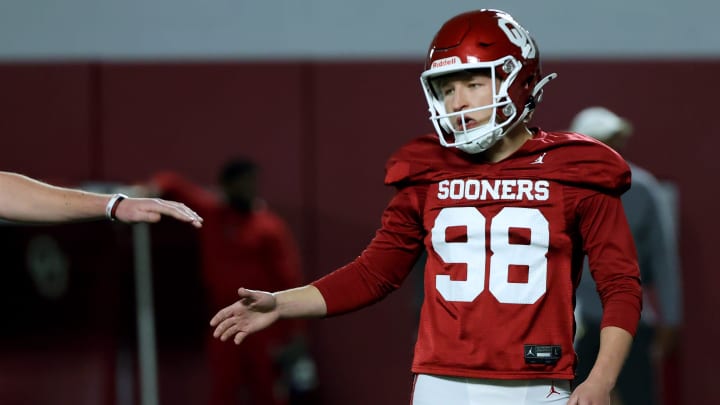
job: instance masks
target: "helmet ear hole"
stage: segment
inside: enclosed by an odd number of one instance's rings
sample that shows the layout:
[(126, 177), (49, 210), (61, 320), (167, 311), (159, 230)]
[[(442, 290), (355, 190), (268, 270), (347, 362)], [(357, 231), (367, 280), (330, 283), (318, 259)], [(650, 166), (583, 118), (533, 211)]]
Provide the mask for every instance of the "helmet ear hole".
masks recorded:
[(536, 100), (534, 96), (530, 95), (526, 104), (526, 108), (529, 110), (533, 110), (536, 106)]
[(523, 84), (524, 88), (527, 89), (530, 94), (527, 100), (525, 105), (528, 110), (532, 110), (536, 108), (537, 102), (536, 97), (532, 93), (532, 87), (536, 81), (536, 75), (532, 74), (527, 78)]
[(524, 88), (526, 89), (530, 89), (536, 81), (536, 75), (533, 74), (528, 77), (523, 84)]

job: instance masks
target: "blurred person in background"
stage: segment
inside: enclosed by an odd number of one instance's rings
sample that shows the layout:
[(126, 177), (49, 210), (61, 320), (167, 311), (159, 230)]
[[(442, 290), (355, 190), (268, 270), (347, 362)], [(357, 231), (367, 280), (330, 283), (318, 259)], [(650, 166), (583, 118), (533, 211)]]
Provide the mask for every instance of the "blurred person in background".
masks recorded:
[[(621, 196), (623, 205), (636, 246), (646, 305), (643, 310), (639, 327), (628, 358), (617, 382), (615, 395), (620, 398), (613, 403), (629, 405), (647, 405), (660, 403), (660, 372), (663, 360), (676, 349), (681, 318), (681, 287), (675, 218), (677, 213), (667, 197), (668, 188), (664, 187), (650, 172), (629, 162), (632, 174), (632, 188)], [(586, 263), (583, 276), (577, 292), (577, 309), (580, 326), (576, 344), (579, 360), (576, 382), (583, 381), (589, 373), (599, 347), (598, 332), (601, 323), (602, 309), (589, 268)], [(580, 111), (572, 121), (571, 130), (595, 138), (621, 153), (633, 131), (631, 123), (604, 107), (594, 106)]]
[(5, 220), (23, 222), (53, 223), (103, 219), (116, 220), (128, 223), (141, 222), (159, 222), (162, 216), (169, 216), (181, 221), (190, 223), (200, 229), (203, 219), (192, 210), (182, 203), (154, 198), (131, 198), (123, 194), (106, 194), (90, 192), (82, 190), (55, 186), (17, 173), (7, 172), (0, 172), (0, 218)]
[[(619, 196), (630, 187), (630, 169), (619, 154), (604, 144), (575, 133), (548, 131), (529, 125), (547, 83), (557, 76), (541, 74), (539, 49), (531, 35), (508, 12), (484, 9), (459, 14), (444, 23), (431, 42), (421, 81), (436, 132), (415, 138), (394, 152), (386, 164), (385, 184), (397, 190), (382, 215), (381, 226), (370, 243), (356, 259), (306, 286), (274, 292), (238, 289), (238, 296), (211, 319), (215, 337), (242, 345), (280, 319), (338, 316), (374, 304), (396, 290), (406, 280), (424, 250), (427, 254), (424, 270), (424, 295), (412, 367), (414, 377), (411, 398), (412, 405), (549, 405), (608, 404), (615, 381), (631, 345), (641, 311), (642, 293), (635, 249)], [(591, 373), (582, 383), (572, 388), (576, 359), (574, 348), (574, 292), (582, 272), (582, 258), (588, 255), (604, 306), (602, 330), (597, 332), (602, 343)], [(383, 333), (375, 329), (362, 333)]]
[[(216, 311), (235, 299), (238, 284), (273, 290), (290, 288), (303, 282), (298, 248), (287, 224), (256, 195), (258, 166), (247, 158), (235, 158), (225, 163), (218, 175), (219, 191), (207, 189), (191, 182), (177, 173), (166, 171), (155, 174), (146, 193), (184, 199), (194, 206), (205, 219), (203, 228), (200, 232), (200, 249), (203, 277), (209, 305), (212, 311)], [(206, 347), (211, 380), (209, 405), (255, 404), (260, 405), (301, 404), (310, 403), (315, 387), (315, 365), (307, 349), (305, 325), (301, 320), (265, 330), (240, 347), (225, 344), (209, 336)]]

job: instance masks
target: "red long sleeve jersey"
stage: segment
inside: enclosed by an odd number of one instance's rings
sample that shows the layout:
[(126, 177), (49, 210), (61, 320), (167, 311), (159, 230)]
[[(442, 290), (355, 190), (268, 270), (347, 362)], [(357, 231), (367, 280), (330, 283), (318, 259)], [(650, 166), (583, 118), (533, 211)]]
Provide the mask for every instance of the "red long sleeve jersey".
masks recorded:
[(370, 244), (356, 260), (313, 283), (323, 295), (330, 315), (351, 311), (377, 301), (396, 289), (409, 273), (423, 247), (428, 253), (424, 277), (424, 297), (412, 371), (422, 373), (492, 379), (573, 378), (576, 357), (573, 349), (574, 327), (574, 291), (580, 279), (583, 259), (587, 253), (604, 307), (603, 326), (617, 326), (634, 334), (641, 308), (641, 289), (635, 249), (619, 197), (630, 185), (630, 170), (622, 158), (609, 148), (580, 134), (539, 131), (508, 159), (495, 163), (439, 145), (435, 136), (429, 135), (410, 142), (394, 154), (387, 163), (386, 183), (399, 189), (382, 216), (382, 226)]

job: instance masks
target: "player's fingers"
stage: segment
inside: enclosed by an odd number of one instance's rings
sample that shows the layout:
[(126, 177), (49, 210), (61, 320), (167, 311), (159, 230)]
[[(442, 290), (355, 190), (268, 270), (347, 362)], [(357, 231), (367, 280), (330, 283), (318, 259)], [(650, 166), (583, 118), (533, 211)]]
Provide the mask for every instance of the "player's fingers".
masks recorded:
[(203, 218), (196, 212), (184, 204), (178, 202), (174, 202), (175, 208), (184, 215), (185, 215), (189, 218), (194, 222), (196, 221), (197, 222), (201, 223), (203, 222)]
[(237, 345), (241, 344), (241, 343), (245, 338), (248, 334), (246, 332), (242, 331), (236, 334), (234, 339), (234, 343)]
[(224, 336), (229, 333), (234, 333), (238, 331), (240, 327), (246, 323), (241, 317), (237, 316), (231, 316), (221, 321), (216, 327), (213, 335), (216, 337), (220, 337)]
[(233, 305), (226, 307), (217, 312), (210, 321), (210, 326), (214, 326), (213, 327), (217, 326), (223, 321), (232, 316), (233, 316)]
[(219, 338), (222, 340), (223, 336), (224, 336), (228, 329), (230, 329), (233, 325), (232, 321), (230, 321), (226, 319), (219, 323), (215, 329), (214, 330), (213, 335), (215, 338)]
[(131, 223), (143, 222), (154, 223), (160, 221), (163, 215), (170, 216), (175, 218), (184, 222), (191, 222), (194, 226), (198, 228), (202, 226), (202, 218), (183, 204), (171, 202), (159, 199), (138, 199), (132, 198), (119, 205), (115, 216), (122, 222)]
[(242, 329), (238, 324), (234, 323), (227, 327), (223, 333), (221, 334), (220, 339), (222, 341), (226, 341), (231, 338), (235, 335), (239, 333), (245, 333)]
[(157, 198), (152, 200), (155, 205), (155, 209), (159, 212), (165, 215), (172, 216), (179, 220), (190, 222), (197, 226), (202, 224), (203, 220), (197, 213), (182, 203)]

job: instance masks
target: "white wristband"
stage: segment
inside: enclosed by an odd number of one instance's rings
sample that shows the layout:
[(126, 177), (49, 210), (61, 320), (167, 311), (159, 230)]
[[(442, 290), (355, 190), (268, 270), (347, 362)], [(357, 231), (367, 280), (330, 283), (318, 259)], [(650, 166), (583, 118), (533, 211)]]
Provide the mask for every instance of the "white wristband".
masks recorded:
[(114, 193), (111, 197), (106, 205), (105, 210), (106, 217), (110, 220), (113, 221), (116, 219), (115, 214), (117, 207), (122, 200), (128, 198), (128, 196), (124, 194), (120, 193)]

